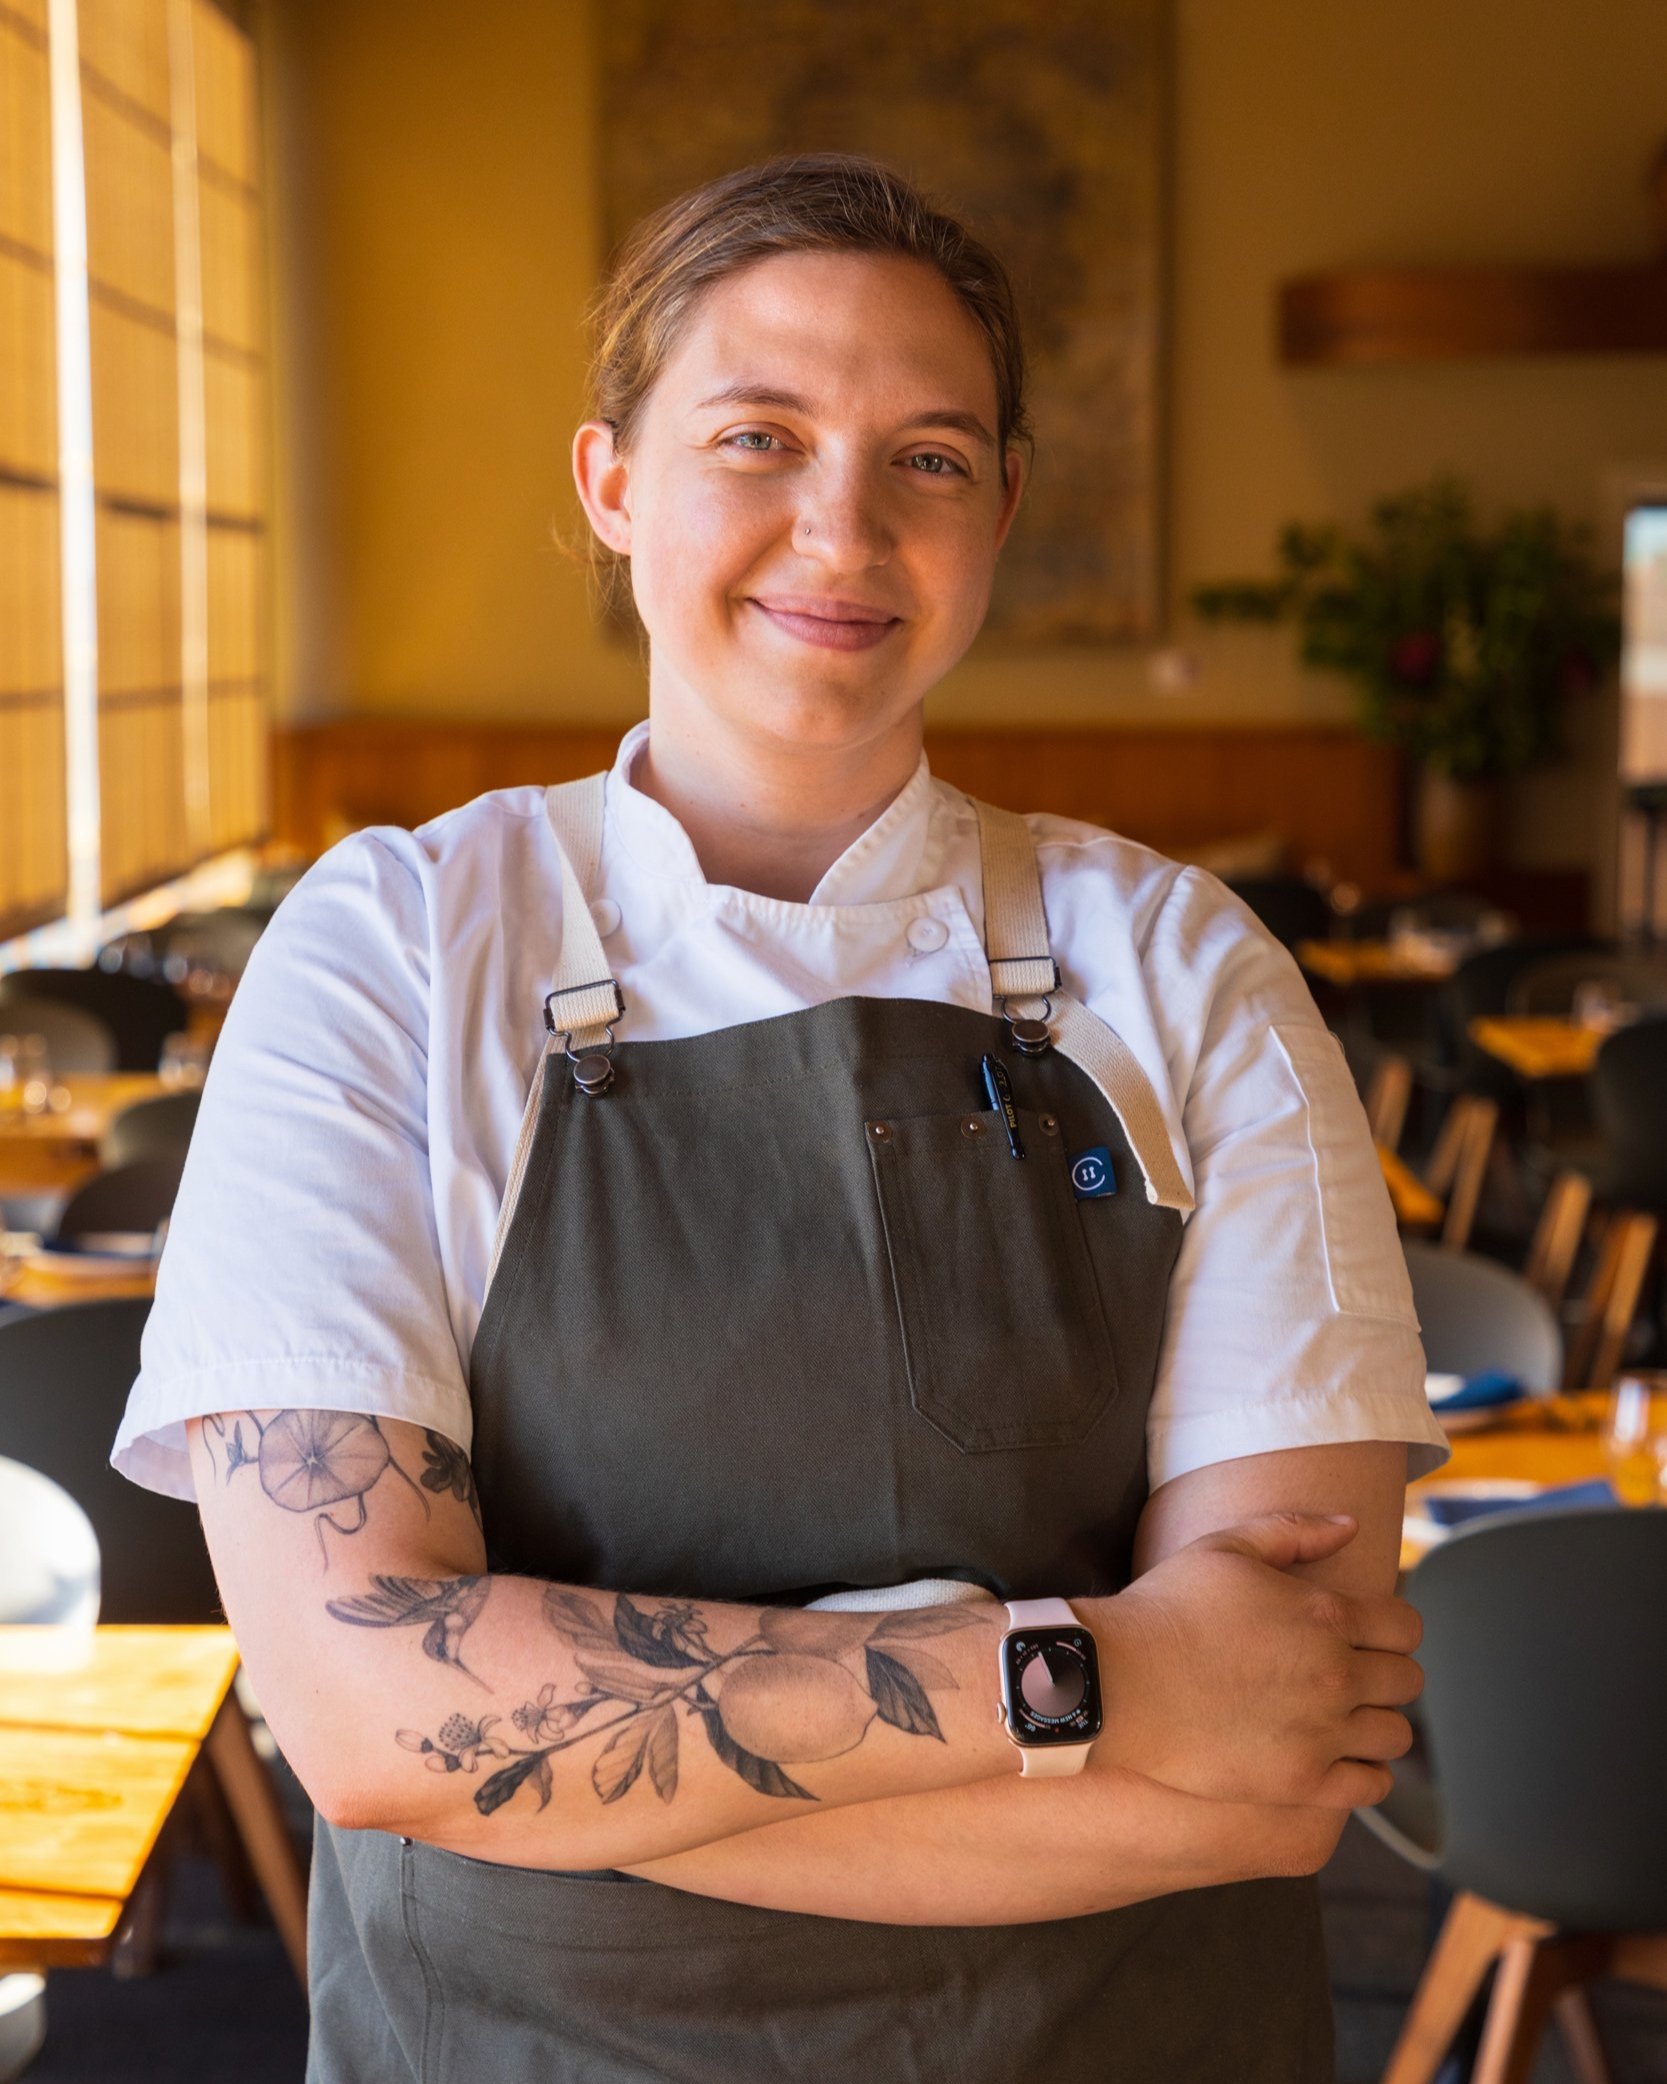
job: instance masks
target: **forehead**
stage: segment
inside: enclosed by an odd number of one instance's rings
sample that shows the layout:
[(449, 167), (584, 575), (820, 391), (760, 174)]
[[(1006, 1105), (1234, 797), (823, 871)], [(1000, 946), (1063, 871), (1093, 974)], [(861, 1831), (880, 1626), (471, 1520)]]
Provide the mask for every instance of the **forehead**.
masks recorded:
[(793, 391), (818, 402), (844, 406), (864, 400), (909, 410), (949, 406), (995, 414), (995, 376), (985, 337), (941, 276), (926, 263), (889, 255), (791, 252), (756, 262), (711, 286), (689, 318), (654, 389), (673, 411), (686, 411), (720, 384), (750, 382)]

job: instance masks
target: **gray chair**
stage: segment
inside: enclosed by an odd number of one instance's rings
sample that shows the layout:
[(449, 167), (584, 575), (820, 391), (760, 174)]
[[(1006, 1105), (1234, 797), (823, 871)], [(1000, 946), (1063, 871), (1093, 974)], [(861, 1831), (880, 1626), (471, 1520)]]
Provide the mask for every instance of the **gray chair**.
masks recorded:
[(59, 1214), (56, 1230), (59, 1237), (70, 1242), (92, 1233), (152, 1233), (171, 1215), (183, 1169), (184, 1153), (179, 1152), (146, 1158), (98, 1172), (73, 1191)]
[(1428, 1365), (1432, 1372), (1470, 1376), (1494, 1369), (1514, 1377), (1526, 1392), (1550, 1395), (1559, 1388), (1563, 1374), (1563, 1340), (1557, 1318), (1546, 1300), (1520, 1276), (1489, 1259), (1409, 1241), (1404, 1247)]
[(224, 1620), (196, 1509), (134, 1485), (109, 1468), (108, 1454), (139, 1367), (140, 1337), (151, 1304), (142, 1298), (74, 1304), (0, 1322), (0, 1455), (22, 1463), (57, 1482), (85, 1511), (98, 1539), (102, 1560), (101, 1620), (106, 1623), (217, 1624)]
[(1599, 947), (1585, 953), (1565, 954), (1538, 961), (1518, 974), (1507, 991), (1507, 1011), (1514, 1015), (1563, 1017), (1571, 1013), (1580, 985), (1594, 982), (1606, 986), (1613, 996), (1648, 1011), (1667, 1010), (1667, 963)]
[(116, 1068), (117, 1050), (114, 1034), (103, 1020), (80, 1008), (50, 997), (15, 991), (0, 998), (0, 1033), (22, 1036), (37, 1035), (44, 1039), (53, 1075), (108, 1074)]
[(1421, 1790), (1398, 1768), (1396, 1793), (1379, 1809), (1359, 1812), (1378, 1837), (1451, 1888), (1455, 1897), (1382, 2084), (1430, 2084), (1490, 1971), (1496, 1969), (1476, 2077), (1526, 2080), (1544, 2024), (1555, 2016), (1586, 2079), (1607, 2075), (1583, 1986), (1599, 1977), (1667, 1986), (1667, 1659), (1660, 1654), (1661, 1616), (1667, 1609), (1667, 1512), (1572, 1510), (1505, 1513), (1457, 1532), (1419, 1563), (1406, 1592), (1424, 1616), (1422, 1717), (1432, 1778)]
[(188, 1008), (171, 986), (162, 980), (105, 968), (101, 965), (86, 969), (48, 968), (21, 970), (0, 978), (0, 1031), (12, 1032), (12, 1021), (6, 1009), (9, 999), (43, 998), (71, 1006), (101, 1021), (113, 1035), (116, 1053), (114, 1069), (147, 1073), (157, 1068), (165, 1038), (187, 1027)]
[(154, 1157), (182, 1156), (188, 1147), (200, 1104), (200, 1092), (184, 1090), (139, 1101), (115, 1115), (100, 1143), (100, 1161), (109, 1169)]

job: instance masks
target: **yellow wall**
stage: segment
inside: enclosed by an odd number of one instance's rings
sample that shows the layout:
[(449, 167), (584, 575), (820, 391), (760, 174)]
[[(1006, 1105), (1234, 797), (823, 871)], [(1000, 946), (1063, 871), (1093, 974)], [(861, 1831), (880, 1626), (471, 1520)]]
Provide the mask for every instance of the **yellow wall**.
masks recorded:
[[(266, 0), (279, 318), (281, 712), (294, 716), (350, 711), (624, 720), (641, 708), (637, 660), (592, 632), (582, 575), (551, 548), (551, 526), (573, 526), (565, 448), (583, 394), (579, 312), (595, 272), (592, 72), (582, 0)], [(1261, 569), (1277, 524), (1291, 515), (1357, 517), (1373, 495), (1446, 467), (1472, 479), (1486, 503), (1544, 499), (1608, 525), (1616, 487), (1636, 473), (1667, 480), (1667, 357), (1504, 361), (1364, 372), (1287, 373), (1272, 358), (1273, 290), (1281, 276), (1347, 262), (1642, 259), (1649, 244), (1639, 182), (1667, 124), (1667, 8), (1658, 0), (1392, 0), (1177, 0), (1168, 541), (1173, 600), (1199, 580)], [(1202, 668), (1186, 692), (1160, 693), (1143, 652), (1000, 655), (968, 661), (935, 698), (941, 721), (1198, 721), (1347, 714), (1336, 688), (1294, 669), (1283, 633), (1202, 633), (1180, 613), (1170, 634)], [(1580, 763), (1516, 791), (1517, 849), (1525, 858), (1581, 858), (1601, 817), (1605, 719), (1579, 719)]]

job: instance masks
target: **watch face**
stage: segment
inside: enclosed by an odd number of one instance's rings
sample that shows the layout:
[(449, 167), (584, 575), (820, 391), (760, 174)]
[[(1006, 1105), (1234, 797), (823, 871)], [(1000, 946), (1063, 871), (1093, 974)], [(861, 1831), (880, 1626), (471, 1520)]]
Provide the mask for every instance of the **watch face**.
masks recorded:
[(1018, 1629), (1005, 1635), (1002, 1645), (1002, 1695), (1008, 1730), (1015, 1741), (1027, 1745), (1086, 1744), (1102, 1729), (1102, 1708), (1096, 1650), (1092, 1634), (1078, 1625)]

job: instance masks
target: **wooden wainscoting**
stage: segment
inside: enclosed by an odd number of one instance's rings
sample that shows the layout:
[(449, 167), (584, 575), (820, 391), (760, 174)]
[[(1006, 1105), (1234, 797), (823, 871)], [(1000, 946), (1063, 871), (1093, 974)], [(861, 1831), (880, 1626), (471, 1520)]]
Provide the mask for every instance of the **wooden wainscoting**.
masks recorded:
[[(984, 799), (1021, 810), (1048, 809), (1109, 827), (1164, 851), (1188, 854), (1216, 842), (1278, 834), (1290, 867), (1324, 862), (1334, 874), (1380, 889), (1397, 879), (1400, 781), (1396, 756), (1346, 729), (1270, 726), (1265, 728), (934, 730), (927, 735), (934, 771)], [(312, 853), (366, 824), (415, 825), (488, 789), (571, 779), (610, 764), (619, 734), (615, 729), (353, 719), (281, 730), (275, 745), (275, 836)]]

